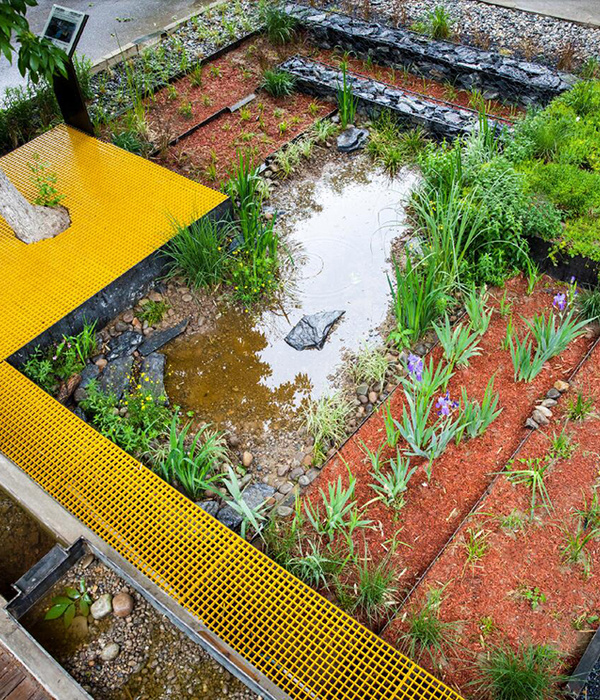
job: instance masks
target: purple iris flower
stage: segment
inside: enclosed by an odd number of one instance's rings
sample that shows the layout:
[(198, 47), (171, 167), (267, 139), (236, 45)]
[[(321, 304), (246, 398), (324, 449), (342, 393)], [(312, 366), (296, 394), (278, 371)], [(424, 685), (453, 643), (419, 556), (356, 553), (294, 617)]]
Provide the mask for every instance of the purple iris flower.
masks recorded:
[(408, 371), (410, 375), (414, 377), (417, 382), (421, 382), (423, 377), (423, 362), (422, 358), (411, 353), (408, 357)]
[(449, 391), (447, 391), (445, 396), (439, 397), (437, 401), (436, 406), (438, 409), (438, 414), (442, 416), (448, 416), (452, 410), (458, 407), (458, 402), (451, 400), (449, 395)]
[(554, 297), (553, 302), (553, 306), (562, 312), (566, 307), (567, 302), (565, 293), (557, 293)]

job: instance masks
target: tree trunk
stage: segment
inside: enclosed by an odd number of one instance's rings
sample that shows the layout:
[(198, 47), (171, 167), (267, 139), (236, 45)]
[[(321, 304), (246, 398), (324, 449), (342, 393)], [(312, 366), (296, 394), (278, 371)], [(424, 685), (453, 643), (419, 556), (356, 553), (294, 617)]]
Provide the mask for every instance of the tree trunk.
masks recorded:
[(2, 216), (13, 231), (18, 239), (26, 243), (31, 243), (56, 236), (70, 226), (70, 219), (67, 209), (61, 206), (52, 208), (30, 204), (20, 193), (0, 167), (0, 216)]

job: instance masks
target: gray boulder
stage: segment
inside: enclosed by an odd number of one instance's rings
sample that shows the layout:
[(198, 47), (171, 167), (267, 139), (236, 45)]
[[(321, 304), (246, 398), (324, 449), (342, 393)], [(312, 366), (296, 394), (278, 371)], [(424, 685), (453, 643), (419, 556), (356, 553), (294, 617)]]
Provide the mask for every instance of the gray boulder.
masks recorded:
[(155, 400), (166, 400), (166, 394), (164, 382), (166, 359), (165, 355), (158, 353), (153, 353), (144, 358), (140, 380), (142, 388), (147, 390), (151, 393)]
[(340, 152), (350, 153), (363, 148), (366, 143), (369, 133), (366, 129), (360, 129), (353, 126), (347, 129), (340, 134), (337, 139), (337, 147)]
[(156, 351), (182, 333), (186, 328), (188, 324), (188, 318), (176, 325), (170, 328), (152, 333), (138, 348), (141, 355), (146, 356)]
[(109, 362), (123, 356), (132, 354), (140, 345), (144, 341), (144, 337), (142, 334), (132, 331), (126, 331), (112, 340), (111, 340), (108, 353), (106, 358)]
[(95, 364), (87, 364), (81, 373), (81, 380), (77, 388), (74, 393), (74, 400), (79, 403), (87, 397), (87, 388), (92, 380), (96, 380), (98, 377), (100, 372), (99, 367)]
[(114, 393), (119, 400), (129, 387), (130, 383), (133, 364), (133, 356), (123, 356), (109, 362), (104, 371), (98, 380), (98, 388), (105, 393)]
[(285, 340), (290, 346), (299, 351), (311, 348), (322, 349), (332, 327), (335, 323), (346, 311), (324, 311), (313, 315), (305, 316), (299, 322), (290, 332), (286, 337)]

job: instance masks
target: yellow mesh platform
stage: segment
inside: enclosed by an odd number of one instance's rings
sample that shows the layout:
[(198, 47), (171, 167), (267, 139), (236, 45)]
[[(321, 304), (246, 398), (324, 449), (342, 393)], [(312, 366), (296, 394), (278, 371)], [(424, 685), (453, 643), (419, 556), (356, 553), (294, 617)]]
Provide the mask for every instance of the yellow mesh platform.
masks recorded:
[(458, 695), (244, 541), (66, 409), (4, 361), (0, 365), (0, 449), (58, 501), (204, 623), (210, 629), (295, 700), (461, 700)]
[(72, 223), (69, 229), (53, 239), (27, 245), (16, 239), (4, 219), (0, 216), (0, 359), (4, 359), (41, 333), (165, 243), (174, 233), (172, 220), (187, 224), (207, 213), (223, 201), (224, 195), (176, 174), (146, 160), (63, 125), (46, 133), (0, 159), (0, 166), (29, 201), (35, 200), (36, 191), (28, 165), (36, 153), (58, 177), (58, 191), (66, 196), (62, 203), (69, 209)]

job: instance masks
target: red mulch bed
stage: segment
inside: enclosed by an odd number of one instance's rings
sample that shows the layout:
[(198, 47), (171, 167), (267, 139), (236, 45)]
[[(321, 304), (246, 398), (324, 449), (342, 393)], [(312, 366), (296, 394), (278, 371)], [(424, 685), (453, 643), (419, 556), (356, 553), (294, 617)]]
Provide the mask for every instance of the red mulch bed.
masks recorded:
[[(155, 134), (161, 130), (169, 134), (171, 139), (185, 132), (193, 126), (203, 121), (223, 108), (231, 106), (247, 95), (253, 92), (260, 81), (260, 68), (256, 62), (245, 60), (247, 47), (245, 45), (204, 66), (202, 72), (202, 86), (193, 86), (188, 76), (157, 92), (153, 99), (147, 101), (148, 111), (148, 122), (151, 132)], [(188, 117), (180, 113), (181, 106), (189, 102), (193, 111)]]
[[(240, 112), (223, 115), (170, 148), (167, 156), (161, 163), (174, 170), (210, 186), (225, 179), (237, 161), (237, 149), (249, 150), (257, 163), (306, 130), (319, 118), (327, 114), (331, 107), (308, 96), (296, 94), (286, 98), (274, 98), (262, 92), (248, 105), (249, 119), (243, 120)], [(207, 171), (211, 163), (215, 163), (215, 173), (211, 174)], [(316, 104), (316, 115), (309, 111), (310, 104)], [(286, 123), (286, 129), (283, 133), (279, 126)]]
[[(472, 95), (469, 91), (462, 89), (454, 89), (450, 86), (439, 82), (397, 69), (371, 64), (361, 59), (350, 57), (342, 57), (335, 50), (309, 49), (304, 54), (312, 58), (337, 68), (342, 60), (347, 60), (349, 71), (396, 87), (417, 93), (425, 98), (429, 97), (444, 101), (462, 107), (474, 109), (472, 102)], [(515, 106), (505, 105), (496, 100), (485, 100), (486, 111), (491, 115), (514, 121), (517, 115), (524, 113), (523, 109)]]
[[(395, 536), (407, 546), (399, 546), (391, 565), (399, 572), (398, 586), (407, 593), (447, 542), (462, 520), (474, 506), (494, 477), (494, 473), (500, 471), (528, 432), (524, 425), (536, 401), (542, 398), (555, 381), (569, 376), (592, 343), (591, 339), (579, 338), (560, 356), (551, 360), (533, 382), (516, 384), (509, 350), (501, 350), (501, 343), (505, 336), (507, 321), (497, 310), (504, 290), (493, 290), (490, 306), (495, 309), (490, 326), (481, 343), (482, 355), (473, 359), (469, 368), (456, 372), (449, 384), (450, 398), (459, 399), (463, 385), (470, 398), (481, 400), (487, 383), (492, 374), (496, 375), (494, 389), (500, 393), (499, 405), (504, 411), (480, 438), (463, 442), (457, 447), (453, 442), (434, 464), (432, 481), (427, 483), (424, 469), (419, 469), (410, 482), (405, 506), (398, 516), (380, 501), (369, 504), (366, 516), (375, 521), (377, 529), (359, 531), (356, 544), (361, 549), (364, 535), (372, 558), (376, 563), (386, 552), (385, 544)], [(375, 494), (371, 487), (370, 465), (361, 448), (362, 441), (374, 452), (386, 440), (382, 414), (373, 415), (327, 464), (306, 496), (316, 503), (319, 489), (341, 477), (347, 483), (347, 464), (357, 480), (356, 491), (359, 504), (363, 505), (372, 500)], [(512, 303), (513, 323), (519, 331), (524, 327), (521, 316), (530, 319), (537, 312), (550, 310), (558, 284), (545, 277), (532, 296), (526, 296), (526, 283), (521, 277), (507, 283), (507, 299)], [(402, 417), (403, 393), (398, 389), (390, 398), (392, 415)], [(432, 353), (436, 362), (442, 354), (439, 348)], [(392, 450), (386, 447), (383, 457), (392, 457)]]
[[(474, 674), (474, 662), (489, 644), (509, 642), (515, 645), (519, 643), (550, 644), (564, 655), (565, 673), (572, 671), (591, 635), (590, 624), (584, 621), (590, 616), (600, 614), (600, 589), (597, 576), (600, 563), (600, 539), (592, 540), (585, 546), (593, 567), (591, 578), (585, 579), (581, 565), (565, 563), (560, 555), (565, 540), (561, 529), (566, 523), (573, 532), (576, 524), (575, 510), (583, 508), (584, 498), (590, 503), (594, 486), (599, 484), (598, 457), (598, 436), (600, 432), (600, 413), (583, 420), (566, 422), (566, 428), (577, 448), (570, 458), (552, 463), (545, 481), (554, 510), (549, 513), (540, 507), (534, 523), (518, 534), (507, 533), (493, 515), (507, 515), (514, 509), (528, 514), (530, 491), (524, 486), (515, 486), (503, 477), (498, 479), (467, 528), (476, 524), (488, 531), (489, 549), (476, 568), (465, 567), (465, 552), (461, 545), (464, 540), (462, 533), (443, 554), (414, 592), (411, 600), (422, 601), (430, 587), (448, 583), (441, 609), (441, 617), (445, 620), (462, 621), (460, 647), (455, 650), (443, 674), (444, 680), (464, 689)], [(548, 452), (553, 435), (563, 429), (569, 398), (578, 392), (594, 398), (595, 410), (600, 406), (600, 346), (598, 346), (576, 376), (570, 390), (553, 410), (555, 415), (547, 429), (534, 432), (518, 457), (544, 457)], [(547, 599), (535, 609), (517, 591), (523, 587), (538, 589)], [(385, 637), (394, 644), (403, 625), (398, 617), (386, 630)], [(481, 620), (487, 617), (493, 619), (493, 632), (485, 638), (481, 634)], [(584, 630), (577, 631), (575, 621), (581, 617)]]

